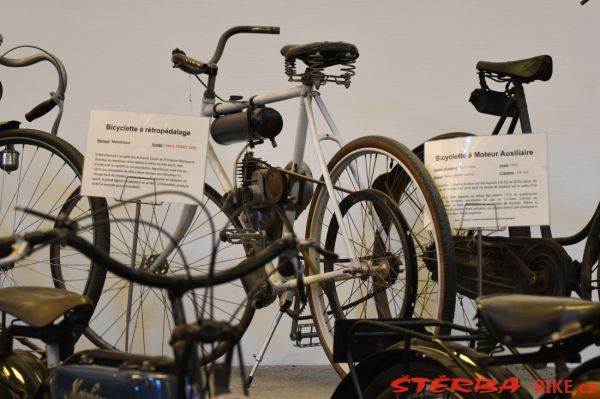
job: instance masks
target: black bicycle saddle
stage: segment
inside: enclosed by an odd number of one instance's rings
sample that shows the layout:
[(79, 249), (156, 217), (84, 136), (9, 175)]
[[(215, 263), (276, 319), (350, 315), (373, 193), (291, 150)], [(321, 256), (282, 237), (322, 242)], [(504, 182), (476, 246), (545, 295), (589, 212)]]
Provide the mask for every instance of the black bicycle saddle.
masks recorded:
[(479, 61), (476, 66), (477, 70), (484, 72), (489, 72), (504, 77), (508, 77), (521, 83), (529, 83), (537, 80), (546, 81), (551, 78), (553, 70), (553, 64), (551, 56), (547, 55), (541, 55), (534, 57), (515, 61), (497, 62)]
[(318, 62), (318, 67), (322, 68), (342, 64), (349, 59), (354, 60), (358, 58), (359, 54), (357, 47), (353, 44), (342, 42), (324, 42), (316, 42), (300, 45), (296, 45), (292, 44), (284, 46), (280, 51), (287, 61), (293, 61), (298, 58), (308, 66), (314, 67), (316, 62)]
[(557, 343), (596, 330), (600, 327), (600, 304), (575, 298), (522, 295), (492, 295), (481, 297), (476, 300), (478, 315), (494, 338), (502, 343), (517, 346), (538, 346)]

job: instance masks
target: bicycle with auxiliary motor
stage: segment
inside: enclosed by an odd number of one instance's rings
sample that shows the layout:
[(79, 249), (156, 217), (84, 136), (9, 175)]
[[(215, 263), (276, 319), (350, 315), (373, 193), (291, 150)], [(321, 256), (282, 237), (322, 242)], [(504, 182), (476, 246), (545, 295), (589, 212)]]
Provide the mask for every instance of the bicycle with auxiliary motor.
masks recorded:
[[(336, 257), (331, 252), (321, 249), (314, 241), (299, 242), (288, 228), (287, 221), (283, 222), (290, 234), (240, 262), (235, 268), (223, 271), (210, 270), (206, 275), (163, 275), (124, 265), (78, 234), (79, 229), (86, 229), (89, 215), (71, 221), (62, 214), (57, 218), (30, 210), (23, 210), (54, 221), (54, 228), (0, 238), (0, 265), (11, 264), (52, 243), (68, 246), (94, 261), (97, 265), (124, 279), (145, 286), (154, 291), (164, 291), (169, 299), (174, 321), (169, 337), (173, 357), (126, 353), (110, 350), (97, 349), (74, 352), (75, 344), (91, 319), (95, 305), (89, 297), (63, 289), (27, 286), (0, 288), (1, 327), (0, 332), (0, 367), (4, 370), (0, 375), (0, 396), (8, 399), (82, 397), (105, 398), (128, 397), (161, 398), (206, 398), (222, 395), (229, 397), (242, 397), (231, 393), (230, 388), (232, 359), (238, 355), (242, 381), (245, 376), (240, 346), (235, 347), (243, 331), (229, 320), (216, 320), (212, 317), (215, 307), (210, 295), (213, 287), (239, 278), (278, 257), (297, 258), (298, 252), (310, 247), (327, 257)], [(192, 313), (187, 312), (182, 301), (194, 291), (205, 300), (196, 302)], [(226, 358), (220, 363), (210, 363), (207, 358), (216, 347), (222, 348)], [(232, 218), (255, 208), (266, 208), (263, 204), (249, 203), (232, 213)], [(212, 238), (211, 257), (213, 266), (220, 243), (215, 232)], [(26, 350), (12, 348), (16, 339), (30, 347)], [(31, 339), (42, 340), (46, 350), (39, 349)], [(283, 212), (272, 205), (267, 205), (272, 211), (283, 216)], [(149, 229), (161, 227), (141, 222)], [(249, 394), (243, 382), (244, 398)], [(188, 321), (190, 315), (197, 320)], [(206, 211), (199, 205), (200, 212)]]
[[(305, 237), (320, 243), (326, 250), (340, 254), (336, 261), (322, 257), (312, 250), (303, 254), (298, 263), (275, 262), (215, 291), (216, 312), (228, 315), (250, 291), (254, 294), (237, 319), (242, 332), (248, 327), (255, 311), (279, 300), (279, 310), (257, 359), (259, 363), (277, 325), (284, 314), (292, 316), (291, 338), (300, 346), (316, 345), (317, 337), (326, 353), (331, 356), (333, 320), (354, 315), (386, 318), (420, 316), (451, 320), (454, 309), (454, 266), (452, 242), (444, 208), (431, 180), (416, 156), (403, 145), (387, 137), (367, 136), (345, 143), (318, 90), (328, 83), (349, 87), (359, 53), (354, 45), (342, 42), (322, 42), (282, 47), (287, 79), (300, 84), (294, 87), (245, 99), (238, 95), (224, 101), (215, 91), (219, 61), (229, 37), (241, 33), (278, 34), (279, 27), (242, 26), (230, 29), (221, 36), (212, 58), (206, 63), (193, 59), (177, 48), (172, 54), (173, 65), (202, 81), (205, 85), (201, 115), (211, 118), (210, 129), (212, 140), (221, 145), (244, 144), (233, 167), (233, 179), (228, 175), (212, 142), (208, 144), (208, 166), (221, 187), (223, 195), (206, 183), (204, 203), (214, 218), (228, 219), (231, 210), (250, 200), (265, 200), (284, 208), (289, 222), (293, 225), (304, 210), (309, 207)], [(258, 252), (265, 246), (285, 237), (281, 223), (271, 212), (259, 210), (245, 214), (233, 221), (233, 228), (219, 232), (224, 244), (219, 253), (216, 270), (234, 268), (237, 260)], [(170, 224), (173, 237), (186, 254), (193, 273), (206, 273), (206, 254), (197, 250), (203, 248), (203, 219), (197, 216), (195, 206), (185, 205), (174, 211), (172, 204), (141, 205), (156, 225)], [(124, 350), (123, 330), (129, 331), (129, 350), (158, 350), (164, 342), (159, 336), (152, 345), (141, 341), (152, 334), (160, 334), (161, 328), (148, 322), (156, 315), (161, 298), (142, 292), (125, 300), (130, 318), (121, 313), (120, 333), (100, 335), (106, 346)], [(257, 154), (265, 143), (277, 143), (282, 126), (282, 116), (269, 105), (286, 100), (296, 100), (300, 104), (291, 162), (285, 167), (276, 166)], [(158, 273), (171, 273), (178, 265), (171, 257), (173, 244), (140, 234), (136, 265)], [(315, 177), (304, 158), (307, 142), (311, 141), (321, 177)], [(126, 289), (116, 290), (111, 284), (102, 296), (94, 318), (101, 319), (104, 308), (101, 301), (111, 301), (118, 291), (125, 298)], [(396, 167), (406, 172), (404, 178), (395, 181), (376, 178)], [(328, 162), (322, 147), (323, 141), (331, 141), (341, 147)], [(133, 229), (130, 224), (121, 241), (129, 242)], [(128, 216), (139, 212), (138, 204), (130, 204)], [(429, 258), (436, 264), (435, 270), (428, 269), (425, 264)], [(392, 189), (399, 195), (392, 200), (385, 192)], [(318, 123), (325, 123), (326, 133), (317, 128)], [(310, 314), (305, 311), (305, 300), (310, 304)], [(339, 373), (345, 373), (345, 367), (335, 366)], [(301, 62), (307, 67), (302, 73), (298, 68)], [(275, 263), (279, 273), (272, 273)]]
[[(600, 203), (589, 221), (580, 231), (569, 237), (552, 237), (551, 226), (540, 226), (540, 237), (533, 237), (530, 226), (511, 227), (504, 236), (496, 234), (482, 237), (482, 294), (521, 294), (567, 296), (574, 292), (584, 299), (592, 299), (597, 286), (597, 271), (600, 254)], [(552, 59), (548, 54), (527, 59), (505, 62), (493, 62), (481, 61), (476, 64), (480, 87), (471, 92), (470, 101), (479, 112), (500, 117), (491, 135), (499, 135), (507, 124), (506, 134), (513, 134), (519, 124), (522, 133), (531, 133), (532, 129), (525, 95), (524, 84), (549, 80), (552, 75)], [(478, 255), (474, 231), (454, 231), (453, 236), (456, 255), (458, 304), (456, 314), (465, 316), (458, 323), (471, 324), (470, 318), (476, 311), (474, 301), (478, 294)], [(573, 260), (563, 248), (585, 241), (582, 261)], [(434, 137), (433, 140), (470, 136), (469, 133), (455, 132)], [(503, 90), (492, 90), (489, 86), (490, 80), (504, 84)], [(424, 144), (414, 150), (420, 159), (424, 159)]]
[[(50, 133), (24, 127), (16, 119), (0, 123), (0, 237), (33, 230), (52, 227), (52, 222), (35, 214), (17, 212), (16, 207), (44, 209), (46, 213), (55, 216), (62, 212), (71, 217), (91, 215), (93, 222), (86, 231), (79, 231), (82, 237), (91, 241), (104, 251), (109, 251), (110, 244), (107, 203), (103, 198), (83, 197), (79, 195), (83, 164), (83, 157), (74, 147), (57, 136), (63, 112), (67, 80), (66, 69), (58, 57), (36, 46), (17, 46), (0, 54), (0, 65), (12, 68), (23, 68), (46, 62), (52, 65), (58, 76), (58, 84), (56, 90), (50, 94), (50, 99), (43, 101), (24, 115), (29, 123), (43, 116), (58, 107)], [(90, 297), (93, 301), (97, 301), (101, 293), (106, 272), (78, 253), (54, 243), (48, 246), (47, 251), (35, 253), (11, 263), (4, 264), (0, 269), (0, 287), (31, 285), (64, 288)], [(0, 84), (0, 97), (15, 94), (23, 96), (22, 89)], [(16, 51), (33, 50), (33, 54), (22, 56), (12, 56)]]

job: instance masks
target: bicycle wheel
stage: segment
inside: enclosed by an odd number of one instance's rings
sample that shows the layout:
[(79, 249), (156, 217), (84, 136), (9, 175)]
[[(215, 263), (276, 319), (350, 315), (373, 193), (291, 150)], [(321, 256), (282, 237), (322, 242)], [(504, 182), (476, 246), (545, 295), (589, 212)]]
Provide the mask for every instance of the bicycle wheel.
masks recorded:
[[(109, 230), (107, 219), (106, 202), (101, 198), (82, 197), (79, 193), (83, 163), (83, 157), (76, 149), (62, 139), (48, 133), (27, 129), (13, 129), (0, 132), (0, 232), (1, 236), (53, 227), (55, 221), (21, 211), (15, 207), (30, 208), (56, 218), (61, 211), (71, 219), (81, 219), (80, 235), (105, 251), (109, 250)], [(89, 296), (92, 300), (97, 301), (101, 293), (106, 271), (73, 249), (52, 242), (48, 251), (37, 251), (12, 265), (4, 266), (0, 272), (0, 287), (21, 285), (38, 286), (53, 286), (66, 289)]]
[[(172, 353), (169, 341), (174, 324), (170, 301), (165, 291), (128, 282), (110, 273), (106, 277), (105, 288), (90, 323), (91, 331), (86, 335), (93, 343), (102, 348), (152, 355), (168, 355)], [(127, 265), (148, 270), (170, 241), (164, 232), (172, 233), (183, 212), (183, 205), (174, 203), (152, 204), (140, 204), (124, 203), (110, 210), (111, 226), (111, 256)], [(185, 235), (179, 243), (180, 252), (174, 251), (152, 272), (164, 275), (178, 275), (190, 273), (196, 275), (208, 273), (213, 245), (213, 227), (222, 230), (237, 224), (231, 221), (222, 209), (221, 197), (210, 185), (205, 185), (203, 204), (207, 212), (196, 209), (192, 222)], [(213, 294), (205, 296), (206, 290), (188, 291), (184, 297), (184, 313), (193, 316), (198, 308), (208, 307), (211, 295), (214, 305), (214, 313), (211, 318), (219, 320), (231, 320), (239, 325), (243, 333), (251, 321), (255, 309), (246, 302), (246, 292), (241, 281), (237, 280), (214, 288)], [(234, 267), (247, 256), (242, 244), (221, 243), (216, 260), (215, 271), (221, 271)], [(223, 354), (227, 347), (220, 346), (205, 350), (205, 359), (210, 360)], [(134, 241), (134, 232), (136, 228), (136, 211), (138, 211), (138, 238)], [(186, 270), (182, 253), (188, 266)]]
[[(336, 281), (326, 281), (324, 290), (331, 307), (331, 311), (335, 319), (350, 318), (379, 318), (384, 319), (410, 317), (415, 307), (417, 279), (417, 260), (409, 227), (391, 199), (378, 190), (366, 189), (349, 194), (339, 204), (344, 223), (355, 247), (359, 251), (356, 255), (361, 263), (368, 264), (373, 270), (372, 274), (356, 279)], [(343, 238), (336, 218), (333, 214), (327, 228), (325, 248), (337, 254), (345, 253)], [(348, 266), (349, 259), (333, 260), (327, 257), (323, 261), (325, 272), (331, 272)]]
[[(367, 188), (376, 188), (393, 198), (409, 230), (416, 263), (417, 283), (412, 314), (392, 314), (392, 317), (425, 317), (452, 321), (454, 311), (455, 287), (454, 251), (448, 221), (443, 205), (432, 181), (419, 160), (410, 150), (393, 139), (376, 136), (356, 139), (339, 150), (329, 163), (328, 167), (334, 185), (351, 191)], [(312, 285), (309, 298), (313, 320), (323, 348), (328, 357), (332, 358), (334, 321), (336, 317), (323, 286)], [(325, 244), (329, 221), (333, 213), (332, 202), (324, 186), (319, 186), (313, 197), (307, 225), (307, 235)], [(311, 263), (320, 270), (308, 270), (309, 273), (322, 272), (324, 264), (313, 254)], [(340, 203), (348, 194), (341, 190), (335, 190), (335, 202)], [(347, 370), (339, 364), (333, 365), (342, 376)], [(360, 243), (352, 242), (358, 255), (362, 250), (355, 247)], [(361, 296), (364, 302), (372, 297), (368, 294)], [(356, 299), (347, 303), (357, 304)], [(347, 252), (339, 255), (347, 258)]]
[[(579, 294), (583, 299), (590, 300), (600, 300), (599, 284), (600, 278), (598, 266), (600, 262), (600, 214), (597, 209), (593, 220), (590, 226), (590, 230), (586, 239), (581, 265), (579, 290)], [(600, 210), (600, 203), (598, 207)]]

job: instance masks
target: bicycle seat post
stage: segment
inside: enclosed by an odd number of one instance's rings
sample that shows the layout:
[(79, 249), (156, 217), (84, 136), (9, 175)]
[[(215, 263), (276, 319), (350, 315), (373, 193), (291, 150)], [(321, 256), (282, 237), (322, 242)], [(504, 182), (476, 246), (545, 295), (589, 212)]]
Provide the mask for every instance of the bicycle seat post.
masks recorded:
[(516, 99), (517, 103), (518, 113), (520, 121), (522, 133), (531, 133), (532, 131), (528, 110), (525, 94), (523, 86), (520, 82), (514, 82), (515, 94)]

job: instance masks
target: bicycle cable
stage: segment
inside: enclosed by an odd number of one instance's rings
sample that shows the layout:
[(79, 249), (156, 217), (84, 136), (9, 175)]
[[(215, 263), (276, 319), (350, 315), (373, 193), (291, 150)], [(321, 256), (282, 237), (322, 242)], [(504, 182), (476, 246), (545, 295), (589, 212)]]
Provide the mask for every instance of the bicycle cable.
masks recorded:
[[(207, 89), (208, 89), (208, 87), (206, 83), (197, 75), (192, 75), (195, 76), (198, 81)], [(214, 92), (216, 98), (223, 102), (228, 102), (222, 98)]]

